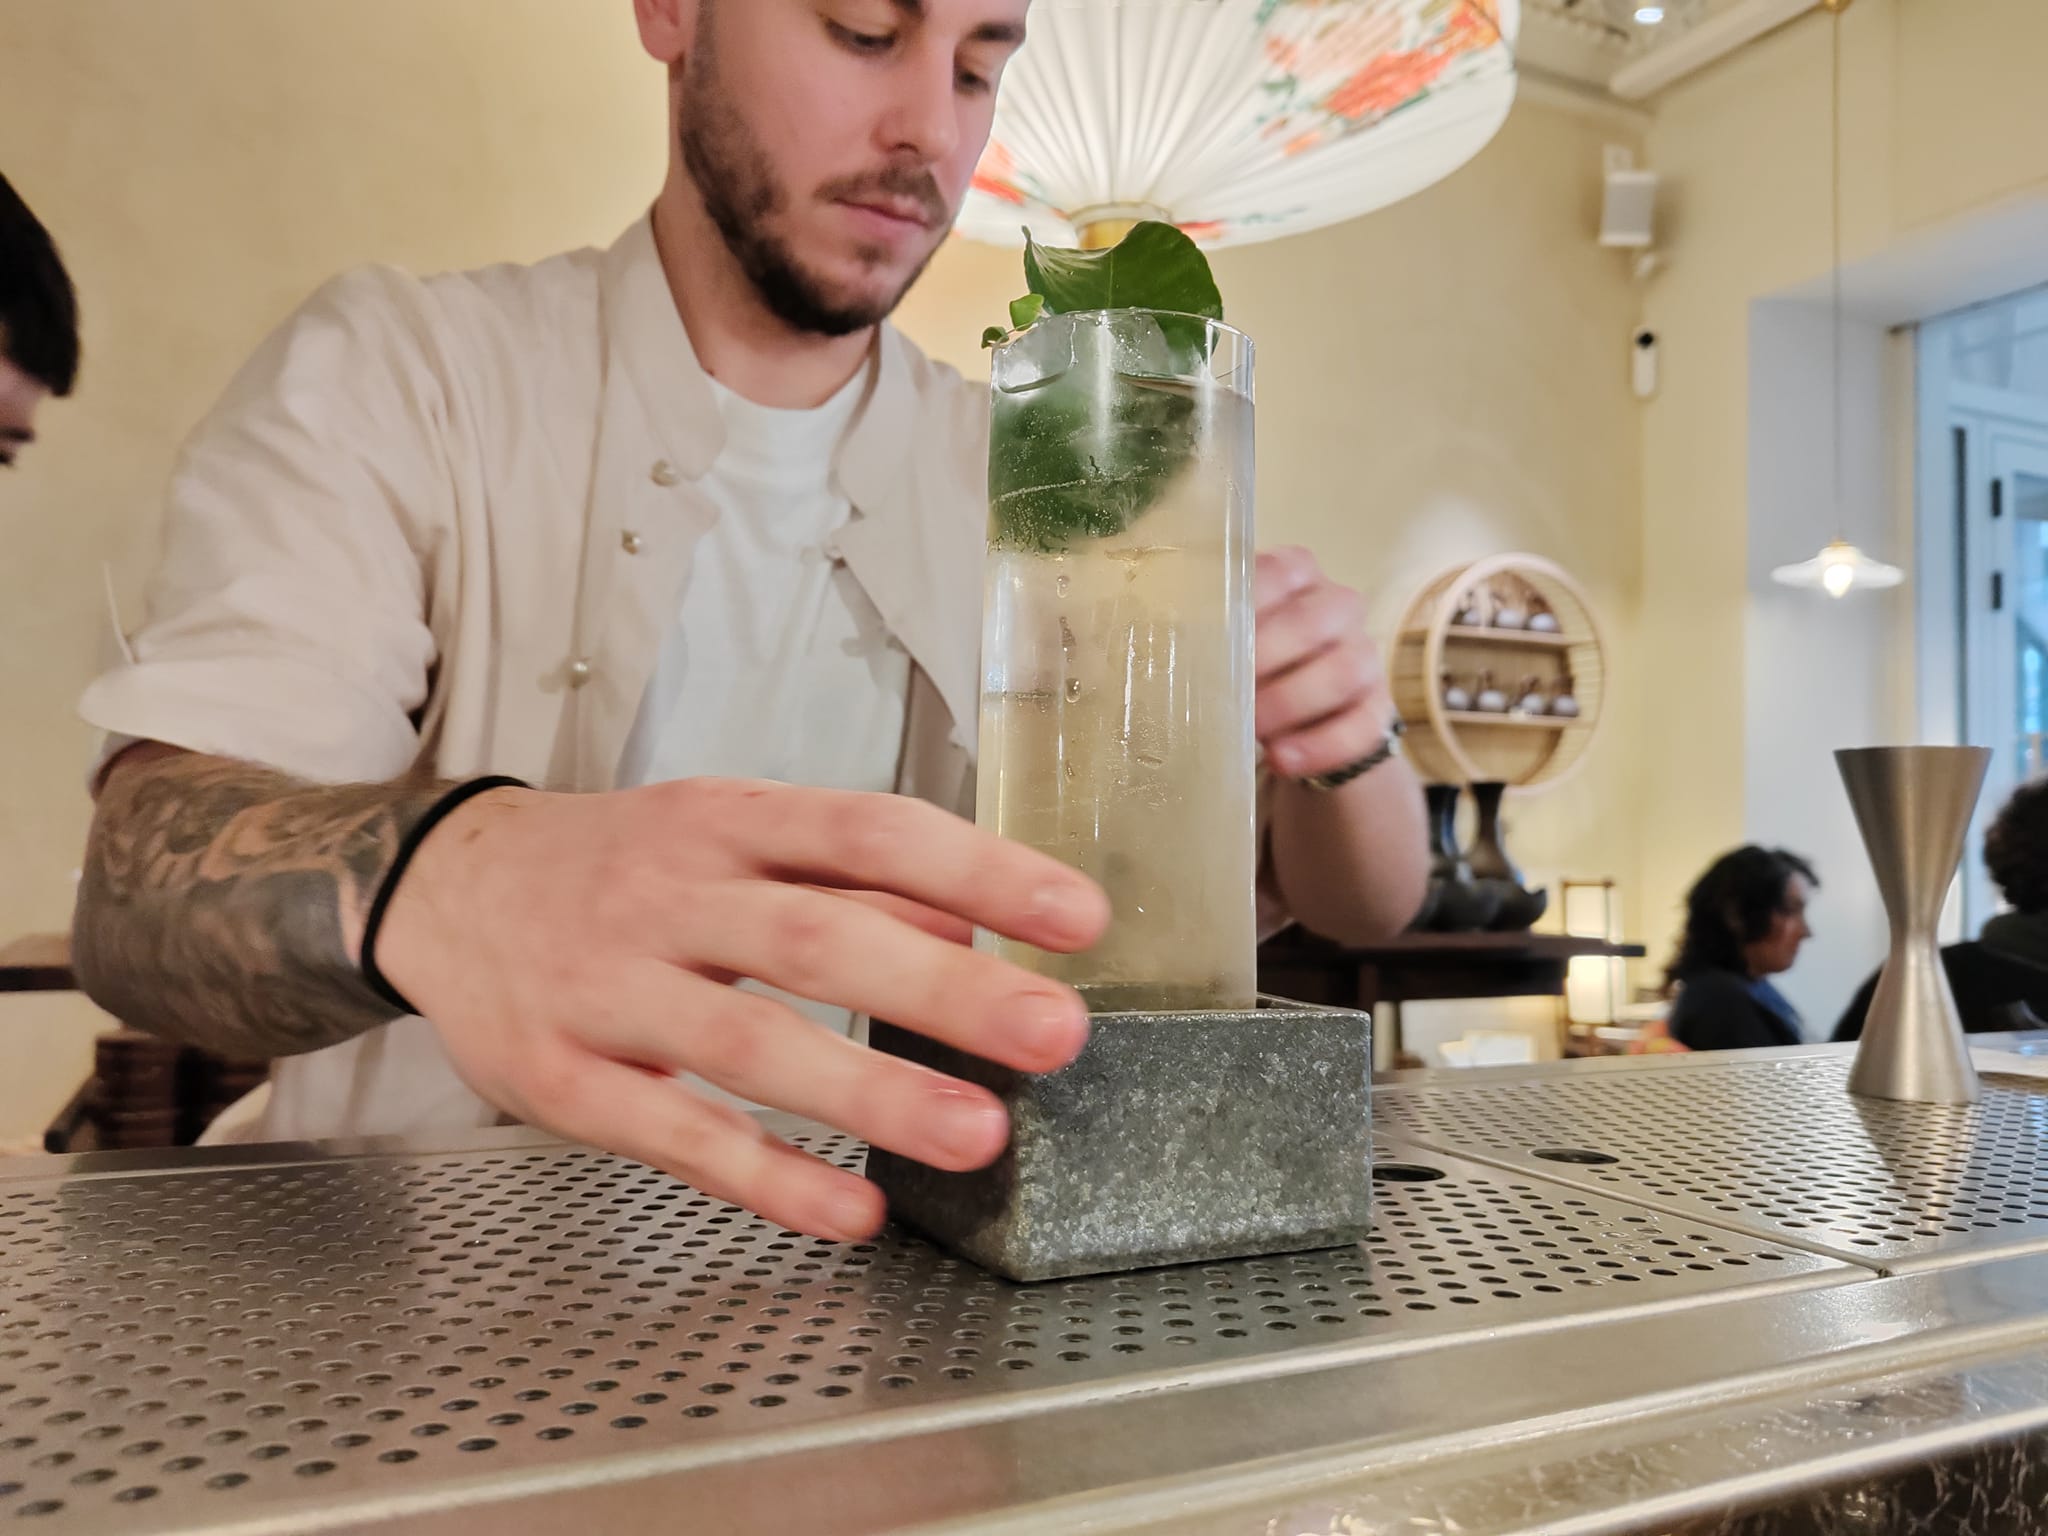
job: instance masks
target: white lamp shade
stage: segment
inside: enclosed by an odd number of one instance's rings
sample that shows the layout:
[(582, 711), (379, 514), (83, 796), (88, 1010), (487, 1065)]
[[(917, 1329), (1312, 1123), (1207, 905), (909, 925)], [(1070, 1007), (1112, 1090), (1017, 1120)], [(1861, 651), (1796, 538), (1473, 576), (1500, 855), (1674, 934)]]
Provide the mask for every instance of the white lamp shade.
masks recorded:
[(1618, 937), (1615, 928), (1615, 895), (1612, 881), (1564, 880), (1561, 891), (1561, 913), (1563, 929), (1568, 936), (1613, 941)]
[(1565, 1002), (1567, 1017), (1574, 1023), (1596, 1025), (1612, 1024), (1626, 995), (1625, 961), (1601, 956), (1576, 956), (1569, 959), (1566, 981)]
[(1772, 572), (1772, 580), (1796, 588), (1825, 590), (1830, 596), (1839, 598), (1856, 589), (1881, 589), (1895, 587), (1904, 581), (1904, 572), (1899, 568), (1874, 559), (1852, 544), (1839, 539), (1832, 542), (1811, 560), (1777, 567)]
[(1347, 220), (1404, 198), (1459, 168), (1493, 137), (1513, 103), (1520, 0), (1036, 0), (1030, 11), (1028, 40), (1005, 74), (992, 134), (957, 227), (974, 239), (1019, 246), (1025, 226), (1042, 242), (1073, 246), (1086, 225), (1104, 220), (1153, 218), (1175, 223), (1204, 245), (1221, 246), (1283, 236)]

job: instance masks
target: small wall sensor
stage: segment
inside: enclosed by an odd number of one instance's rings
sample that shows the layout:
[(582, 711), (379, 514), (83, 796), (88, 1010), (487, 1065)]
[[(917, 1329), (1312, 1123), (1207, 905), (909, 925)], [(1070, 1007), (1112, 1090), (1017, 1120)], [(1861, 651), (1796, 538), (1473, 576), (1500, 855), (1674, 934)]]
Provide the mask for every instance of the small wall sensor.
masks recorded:
[(1633, 390), (1637, 398), (1647, 400), (1654, 396), (1658, 387), (1658, 339), (1655, 333), (1647, 327), (1638, 327), (1631, 336), (1631, 369)]

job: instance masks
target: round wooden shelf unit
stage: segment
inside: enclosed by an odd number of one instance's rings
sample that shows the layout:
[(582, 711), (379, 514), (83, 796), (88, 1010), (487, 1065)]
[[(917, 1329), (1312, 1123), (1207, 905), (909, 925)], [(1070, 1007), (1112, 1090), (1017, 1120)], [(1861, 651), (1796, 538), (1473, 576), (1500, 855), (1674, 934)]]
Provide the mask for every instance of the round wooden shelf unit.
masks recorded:
[[(1408, 726), (1407, 751), (1427, 780), (1454, 783), (1500, 781), (1525, 789), (1556, 783), (1579, 764), (1598, 726), (1607, 692), (1608, 668), (1597, 622), (1582, 592), (1564, 570), (1540, 557), (1508, 553), (1473, 562), (1440, 575), (1411, 602), (1396, 635), (1390, 669), (1396, 704)], [(1531, 677), (1547, 695), (1567, 677), (1580, 709), (1576, 718), (1517, 711), (1503, 713), (1448, 709), (1441, 682), (1446, 672), (1469, 689), (1480, 672), (1491, 672), (1495, 685), (1516, 702)], [(1488, 614), (1495, 599), (1522, 603), (1539, 596), (1559, 622), (1556, 633), (1458, 623), (1457, 618), (1476, 606)]]

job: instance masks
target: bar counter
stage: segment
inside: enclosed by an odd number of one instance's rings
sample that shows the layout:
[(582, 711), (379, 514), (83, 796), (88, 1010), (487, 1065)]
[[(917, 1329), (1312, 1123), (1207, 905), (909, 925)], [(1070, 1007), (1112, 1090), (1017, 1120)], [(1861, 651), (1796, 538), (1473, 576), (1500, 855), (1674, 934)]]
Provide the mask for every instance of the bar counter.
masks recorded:
[[(2048, 1083), (1995, 1076), (1970, 1110), (1852, 1100), (1843, 1048), (1637, 1058), (1462, 1073), (1398, 1074), (1375, 1090), (1375, 1234), (1359, 1247), (1014, 1287), (899, 1234), (841, 1247), (796, 1237), (625, 1162), (517, 1129), (436, 1140), (21, 1159), (0, 1163), (0, 1527), (53, 1532), (826, 1532), (1463, 1533), (2038, 1532), (2048, 1519)], [(778, 1123), (821, 1154), (856, 1165), (863, 1149), (826, 1131)]]

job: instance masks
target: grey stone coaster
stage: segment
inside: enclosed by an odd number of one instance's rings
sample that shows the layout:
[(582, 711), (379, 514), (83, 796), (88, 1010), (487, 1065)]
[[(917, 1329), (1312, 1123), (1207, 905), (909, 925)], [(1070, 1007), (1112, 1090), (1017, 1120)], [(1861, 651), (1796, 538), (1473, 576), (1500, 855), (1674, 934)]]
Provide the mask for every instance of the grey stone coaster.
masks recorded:
[(1005, 1101), (1013, 1120), (1012, 1144), (990, 1168), (964, 1174), (939, 1171), (878, 1149), (870, 1151), (867, 1173), (887, 1193), (894, 1218), (996, 1274), (1027, 1282), (1134, 1268), (1333, 1247), (1367, 1235), (1370, 1198), (1370, 1019), (1362, 1013), (1264, 999), (1255, 1011), (1096, 1014), (1090, 1044), (1071, 1066), (1044, 1076), (1025, 1075), (878, 1021), (870, 1027), (873, 1047), (989, 1088)]

